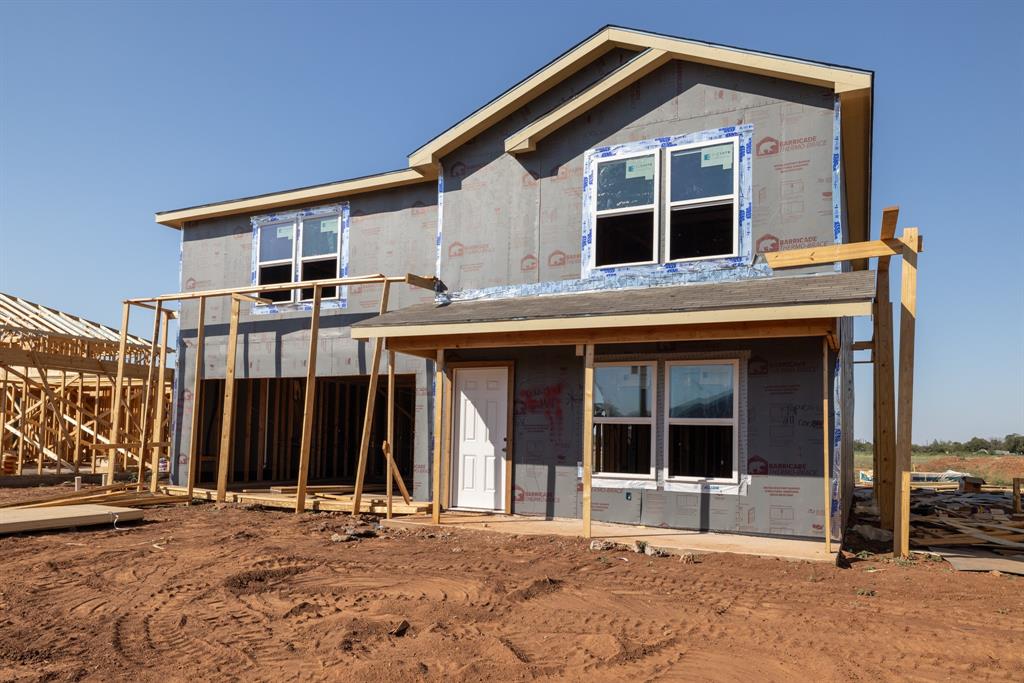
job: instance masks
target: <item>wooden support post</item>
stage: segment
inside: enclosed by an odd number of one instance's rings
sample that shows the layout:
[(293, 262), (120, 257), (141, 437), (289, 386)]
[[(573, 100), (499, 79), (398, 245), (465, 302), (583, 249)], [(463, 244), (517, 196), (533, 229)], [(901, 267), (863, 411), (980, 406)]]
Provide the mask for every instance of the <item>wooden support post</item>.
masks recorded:
[(233, 444), (235, 372), (236, 364), (238, 327), (240, 310), (240, 299), (232, 296), (231, 303), (231, 313), (228, 342), (226, 350), (227, 358), (223, 404), (220, 445), (218, 456), (217, 502), (225, 502), (226, 498), (229, 460)]
[[(353, 501), (353, 514), (360, 514), (361, 502), (368, 450), (379, 375), (379, 366), (384, 340), (381, 336), (374, 339), (374, 345), (370, 370), (370, 375), (364, 420), (359, 452)], [(379, 311), (381, 315), (387, 312), (389, 298), (390, 282), (385, 281), (383, 285)]]
[[(150, 430), (149, 416), (151, 403), (154, 397), (153, 382), (154, 368), (160, 342), (160, 323), (163, 316), (162, 303), (158, 301), (155, 308), (150, 350), (147, 360), (147, 372), (143, 387), (142, 405), (138, 459), (137, 491), (143, 491), (145, 478), (145, 454), (148, 449)], [(163, 384), (163, 378), (161, 374), (160, 380), (161, 388)]]
[(894, 508), (894, 554), (903, 557), (909, 556), (910, 473), (911, 467), (914, 355), (916, 316), (917, 262), (918, 229), (914, 228), (905, 228), (900, 239), (904, 242), (902, 266), (898, 401), (896, 452), (897, 471), (901, 485), (896, 493)]
[[(126, 360), (128, 328), (131, 304), (124, 301), (123, 306), (116, 377), (112, 392), (112, 397), (110, 443), (118, 443), (120, 439), (122, 396), (122, 390)], [(107, 456), (107, 470), (106, 485), (113, 485), (117, 468), (117, 451), (110, 451)]]
[(823, 369), (822, 373), (823, 439), (823, 478), (824, 500), (824, 536), (826, 548), (826, 552), (831, 554), (832, 550), (831, 537), (831, 482), (830, 471), (831, 431), (829, 427), (829, 395), (829, 377), (830, 373), (829, 352), (829, 346), (827, 338), (823, 338), (822, 345), (822, 353)]
[[(874, 308), (874, 344), (873, 359), (875, 411), (874, 451), (875, 457), (873, 477), (875, 500), (879, 508), (881, 528), (893, 530), (893, 506), (895, 498), (896, 468), (896, 426), (895, 409), (893, 315), (890, 291), (890, 257), (883, 256), (878, 259), (876, 278), (876, 300)], [(883, 240), (891, 239), (895, 234), (899, 211), (898, 207), (884, 208), (880, 235)]]
[(295, 513), (301, 513), (305, 511), (306, 490), (308, 481), (310, 453), (312, 435), (316, 388), (316, 370), (320, 313), (322, 294), (322, 288), (318, 285), (313, 286), (314, 293), (312, 307), (306, 381), (303, 407), (298, 476), (295, 509)]
[[(23, 380), (20, 384), (21, 390), (21, 398), (19, 406), (19, 426), (18, 445), (16, 475), (23, 475), (24, 457), (24, 438), (26, 405), (28, 401), (28, 385)], [(27, 366), (22, 368), (27, 375), (28, 370)]]
[(592, 537), (592, 513), (591, 509), (592, 495), (593, 437), (594, 387), (594, 344), (586, 344), (584, 354), (584, 389), (583, 412), (583, 446), (582, 459), (583, 467), (582, 500), (583, 536), (588, 539)]
[(85, 398), (85, 389), (84, 374), (79, 374), (79, 386), (77, 394), (76, 425), (74, 450), (74, 474), (78, 475), (80, 472), (82, 443), (83, 423), (83, 416), (82, 405)]
[[(44, 450), (47, 444), (48, 438), (48, 432), (47, 427), (50, 417), (47, 408), (54, 408), (51, 402), (45, 401), (45, 392), (43, 392), (43, 404), (40, 410), (38, 425), (39, 428), (36, 435), (39, 447), (37, 451), (37, 475), (43, 475), (44, 457)], [(46, 386), (49, 379), (41, 374), (40, 379), (42, 386)]]
[[(153, 430), (154, 441), (159, 443), (173, 438), (173, 435), (168, 432), (165, 437), (163, 430), (164, 414), (166, 404), (165, 393), (166, 383), (165, 376), (170, 315), (165, 314), (162, 324), (159, 363), (156, 387), (156, 396), (157, 404)], [(162, 447), (154, 446), (152, 452), (151, 467), (150, 490), (153, 494), (157, 492), (159, 473), (159, 458)]]
[(193, 492), (197, 478), (197, 470), (201, 465), (201, 460), (198, 454), (199, 444), (199, 432), (201, 405), (200, 399), (201, 395), (204, 364), (204, 334), (206, 297), (199, 298), (198, 311), (194, 376), (192, 390), (192, 409), (190, 419), (190, 433), (187, 472), (187, 492), (188, 504), (191, 505)]
[(1014, 477), (1012, 482), (1013, 486), (1013, 514), (1024, 514), (1022, 510), (1022, 497), (1021, 490), (1024, 483), (1024, 478), (1018, 477)]
[(393, 460), (395, 383), (395, 364), (396, 356), (395, 352), (388, 350), (387, 416), (385, 450), (386, 462), (386, 519), (392, 519), (393, 495), (393, 470), (394, 464)]
[(441, 473), (443, 410), (443, 392), (445, 369), (445, 353), (442, 348), (436, 351), (434, 389), (434, 420), (432, 478), (432, 520), (434, 524), (440, 524), (441, 502)]
[(0, 468), (6, 461), (6, 453), (3, 445), (7, 435), (6, 423), (8, 400), (8, 374), (6, 368), (0, 368), (3, 373), (2, 386), (0, 386)]

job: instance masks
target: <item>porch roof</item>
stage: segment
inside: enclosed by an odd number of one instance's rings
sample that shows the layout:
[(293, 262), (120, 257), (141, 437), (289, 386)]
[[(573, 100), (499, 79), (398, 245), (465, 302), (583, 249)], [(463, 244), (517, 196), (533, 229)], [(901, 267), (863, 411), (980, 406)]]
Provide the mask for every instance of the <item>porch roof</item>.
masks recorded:
[(495, 333), (520, 333), (595, 328), (616, 328), (820, 319), (870, 314), (875, 291), (874, 271), (860, 271), (638, 289), (607, 290), (575, 294), (552, 294), (489, 300), (456, 301), (446, 305), (418, 304), (361, 321), (352, 326), (352, 337), (359, 339)]

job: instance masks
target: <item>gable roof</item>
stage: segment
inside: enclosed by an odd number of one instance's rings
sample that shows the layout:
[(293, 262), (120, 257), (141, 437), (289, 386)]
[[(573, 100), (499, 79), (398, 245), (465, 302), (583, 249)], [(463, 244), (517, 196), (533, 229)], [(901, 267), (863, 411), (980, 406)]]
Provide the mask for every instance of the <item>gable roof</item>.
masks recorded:
[[(407, 169), (308, 187), (157, 213), (155, 222), (180, 229), (186, 222), (281, 207), (285, 205), (334, 199), (370, 191), (435, 180), (439, 159), (537, 97), (561, 83), (604, 54), (616, 48), (635, 49), (639, 54), (583, 92), (511, 136), (506, 142), (506, 150), (513, 153), (531, 150), (536, 141), (670, 60), (680, 59), (829, 88), (842, 97), (867, 94), (869, 103), (874, 73), (870, 71), (777, 55), (615, 26), (606, 26), (409, 154)], [(868, 146), (871, 125), (868, 121)]]

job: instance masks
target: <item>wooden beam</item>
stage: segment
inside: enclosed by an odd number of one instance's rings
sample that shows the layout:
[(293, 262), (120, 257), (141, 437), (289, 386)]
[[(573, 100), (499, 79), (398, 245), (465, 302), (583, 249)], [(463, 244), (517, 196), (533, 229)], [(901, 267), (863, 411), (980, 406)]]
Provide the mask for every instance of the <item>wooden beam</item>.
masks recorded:
[[(918, 242), (917, 228), (906, 228), (902, 234), (907, 247), (904, 251), (902, 263), (898, 401), (896, 452), (897, 471), (900, 477), (901, 485), (897, 492), (895, 503), (894, 554), (904, 557), (909, 556), (909, 520), (910, 512), (909, 479), (911, 468), (914, 354), (916, 323), (917, 253), (914, 247)], [(906, 480), (906, 489), (902, 484)]]
[(308, 481), (310, 454), (312, 435), (316, 388), (316, 371), (322, 290), (319, 285), (315, 285), (313, 289), (314, 293), (312, 307), (306, 381), (304, 398), (297, 487), (295, 513), (301, 513), (305, 511), (306, 489)]
[[(780, 269), (876, 257), (901, 256), (905, 245), (903, 238), (887, 238), (872, 241), (830, 245), (766, 253), (763, 255), (768, 265), (774, 269)], [(913, 251), (921, 251), (921, 237), (915, 233)]]
[[(166, 386), (163, 381), (159, 381), (157, 391), (157, 409), (152, 432), (157, 442), (162, 442), (164, 434), (163, 430), (166, 402)], [(162, 377), (166, 366), (169, 323), (172, 316), (165, 314), (162, 322), (158, 377)], [(162, 447), (160, 443), (152, 444), (150, 492), (157, 493), (159, 473), (159, 458)], [(168, 431), (168, 438), (174, 438)]]
[(187, 485), (187, 498), (191, 506), (192, 495), (197, 479), (196, 469), (200, 466), (200, 460), (197, 455), (199, 447), (199, 425), (201, 406), (202, 383), (204, 366), (205, 316), (206, 298), (199, 298), (194, 375), (192, 390), (192, 409), (190, 417), (190, 434), (188, 460)]
[(800, 320), (783, 320), (765, 323), (755, 322), (697, 325), (663, 326), (641, 326), (633, 328), (605, 328), (600, 326), (599, 319), (591, 319), (593, 326), (585, 329), (562, 331), (513, 332), (466, 335), (444, 335), (387, 339), (387, 347), (396, 351), (433, 358), (435, 349), (442, 347), (452, 349), (525, 347), (530, 346), (576, 346), (582, 348), (585, 344), (657, 342), (800, 337), (820, 337), (835, 331), (835, 318)]
[[(367, 460), (379, 374), (379, 366), (383, 345), (383, 338), (376, 338), (374, 342), (367, 399), (360, 445), (353, 502), (354, 514), (359, 514)], [(387, 312), (390, 289), (390, 282), (384, 281), (379, 309), (381, 315)]]
[[(0, 348), (0, 365), (17, 366), (33, 366), (37, 364), (51, 371), (85, 372), (98, 374), (111, 379), (116, 375), (119, 364), (115, 361), (103, 360), (50, 353), (36, 352), (15, 348)], [(127, 363), (123, 371), (123, 376), (127, 378), (140, 379), (145, 377), (146, 369), (144, 365), (133, 363)], [(173, 379), (173, 370), (168, 370), (166, 374), (167, 381)]]
[(228, 342), (226, 350), (227, 356), (219, 453), (218, 457), (217, 502), (226, 502), (229, 459), (233, 444), (235, 372), (236, 366), (238, 328), (240, 309), (240, 300), (232, 296), (231, 303), (231, 312)]
[(432, 480), (432, 520), (434, 524), (440, 524), (441, 500), (441, 464), (443, 412), (443, 391), (445, 351), (439, 348), (436, 352), (434, 387), (434, 418)]
[(582, 498), (583, 536), (588, 539), (592, 537), (592, 489), (593, 443), (594, 381), (594, 344), (587, 344), (585, 349), (584, 362), (583, 436), (582, 462), (583, 466)]
[(571, 331), (578, 333), (595, 327), (612, 328), (625, 328), (782, 321), (861, 316), (872, 314), (871, 300), (819, 304), (800, 304), (676, 312), (617, 314), (487, 321), (483, 322), (461, 322), (351, 327), (353, 339), (367, 339), (381, 337), (424, 337), (434, 335), (474, 335), (490, 333), (507, 333), (518, 334), (537, 331), (560, 333)]
[(829, 407), (830, 402), (829, 381), (830, 370), (829, 355), (830, 347), (826, 337), (822, 342), (822, 355), (823, 367), (822, 372), (823, 440), (823, 460), (824, 516), (824, 537), (826, 548), (826, 552), (831, 554), (832, 550), (831, 535), (831, 481), (830, 472), (831, 432), (829, 425), (830, 412)]
[(871, 340), (854, 342), (850, 348), (854, 351), (867, 350), (871, 350), (875, 348), (875, 343), (873, 339)]

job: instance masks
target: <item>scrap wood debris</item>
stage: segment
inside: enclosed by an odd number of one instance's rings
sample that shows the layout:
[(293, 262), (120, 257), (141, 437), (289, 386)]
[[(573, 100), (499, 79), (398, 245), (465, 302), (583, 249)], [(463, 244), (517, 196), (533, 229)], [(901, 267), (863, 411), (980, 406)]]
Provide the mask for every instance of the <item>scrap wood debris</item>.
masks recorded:
[[(1000, 571), (1024, 575), (1024, 514), (1015, 511), (1014, 497), (1010, 491), (963, 492), (916, 488), (911, 492), (910, 511), (910, 546), (929, 550), (940, 555), (957, 569), (983, 571)], [(880, 529), (877, 511), (869, 489), (856, 489), (857, 516), (862, 523), (853, 527), (858, 534), (872, 541), (891, 539), (891, 535)]]
[(187, 499), (181, 496), (162, 494), (153, 494), (147, 491), (138, 491), (136, 483), (122, 483), (96, 487), (68, 494), (20, 502), (0, 504), (0, 508), (14, 508), (18, 509), (33, 508), (58, 507), (72, 505), (114, 505), (120, 507), (134, 507), (186, 503)]

